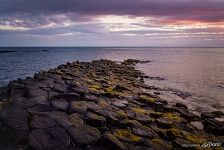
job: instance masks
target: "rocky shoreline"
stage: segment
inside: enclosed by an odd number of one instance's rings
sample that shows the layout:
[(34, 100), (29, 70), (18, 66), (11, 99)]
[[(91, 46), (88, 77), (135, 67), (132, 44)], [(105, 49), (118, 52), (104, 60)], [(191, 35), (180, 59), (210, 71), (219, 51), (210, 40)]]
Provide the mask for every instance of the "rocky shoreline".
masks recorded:
[[(144, 92), (144, 88), (149, 87), (144, 84), (144, 78), (148, 77), (134, 68), (136, 63), (147, 63), (149, 62), (129, 59), (119, 63), (108, 60), (100, 60), (89, 62), (74, 62), (61, 65), (54, 69), (40, 72), (31, 77), (10, 82), (7, 87), (0, 90), (0, 98), (6, 100), (0, 103), (0, 149), (12, 148), (10, 149), (77, 149), (94, 150), (115, 149), (121, 150), (130, 149), (136, 150), (153, 149), (190, 149), (188, 148), (203, 149), (208, 142), (216, 143), (215, 148), (222, 149), (224, 138), (224, 113), (220, 111), (205, 113), (198, 116), (190, 112), (186, 105), (178, 103), (173, 106), (168, 104), (166, 100), (160, 98), (158, 94)], [(203, 125), (202, 130), (197, 126), (198, 124)]]

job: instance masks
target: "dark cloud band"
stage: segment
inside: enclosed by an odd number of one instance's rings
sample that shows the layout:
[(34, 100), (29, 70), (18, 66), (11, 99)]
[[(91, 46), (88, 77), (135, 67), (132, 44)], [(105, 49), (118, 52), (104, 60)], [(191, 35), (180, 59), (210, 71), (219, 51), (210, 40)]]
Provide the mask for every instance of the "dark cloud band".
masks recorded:
[(69, 13), (72, 14), (76, 14), (88, 16), (99, 15), (124, 15), (147, 16), (155, 16), (166, 17), (173, 20), (178, 19), (190, 19), (206, 21), (219, 21), (224, 19), (224, 0), (196, 0), (198, 1), (192, 0), (136, 0), (74, 0), (26, 0), (0, 0), (0, 12), (1, 16), (20, 15), (20, 16), (24, 15), (28, 17), (33, 17), (43, 15), (61, 14), (65, 14)]

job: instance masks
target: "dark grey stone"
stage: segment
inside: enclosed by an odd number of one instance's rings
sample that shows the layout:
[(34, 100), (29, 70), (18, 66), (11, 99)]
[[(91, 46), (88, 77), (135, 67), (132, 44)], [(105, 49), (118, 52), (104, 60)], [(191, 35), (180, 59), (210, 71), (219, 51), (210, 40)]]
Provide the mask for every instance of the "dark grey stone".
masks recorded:
[(74, 141), (81, 144), (90, 144), (94, 142), (97, 142), (101, 137), (101, 135), (98, 129), (85, 125), (78, 125), (80, 126), (72, 127), (68, 130), (69, 132), (69, 133)]
[(28, 97), (31, 98), (37, 97), (40, 96), (45, 96), (43, 97), (48, 98), (48, 93), (45, 91), (38, 88), (39, 89), (32, 89), (28, 91)]
[(29, 137), (29, 141), (28, 141), (30, 146), (34, 149), (62, 149), (68, 145), (70, 141), (70, 139), (68, 135), (63, 129), (58, 127), (53, 127), (55, 128), (39, 129), (35, 129), (30, 132)]
[(52, 106), (58, 109), (65, 111), (67, 111), (69, 106), (69, 103), (65, 101), (59, 100), (53, 100), (55, 101), (51, 101)]
[(87, 103), (84, 101), (72, 101), (71, 103), (70, 101), (70, 105), (69, 112), (72, 113), (78, 113), (85, 114), (85, 113), (87, 110)]
[(107, 149), (120, 150), (125, 150), (125, 148), (124, 144), (120, 141), (113, 135), (107, 132), (103, 135), (103, 142), (102, 142), (105, 147), (109, 148)]
[(57, 124), (55, 120), (47, 116), (41, 116), (35, 115), (32, 119), (30, 123), (30, 126), (33, 128), (46, 128), (55, 127)]
[(30, 100), (34, 101), (38, 104), (45, 105), (50, 105), (49, 101), (48, 100), (45, 96), (40, 96), (32, 98)]

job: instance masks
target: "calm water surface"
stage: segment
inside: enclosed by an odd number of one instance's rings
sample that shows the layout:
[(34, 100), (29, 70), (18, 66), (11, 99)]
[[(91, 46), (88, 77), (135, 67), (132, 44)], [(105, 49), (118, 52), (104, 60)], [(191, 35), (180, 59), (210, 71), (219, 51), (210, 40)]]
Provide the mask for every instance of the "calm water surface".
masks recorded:
[[(117, 61), (121, 61), (129, 58), (145, 60), (150, 60), (153, 62), (146, 64), (138, 64), (136, 68), (141, 70), (151, 77), (161, 77), (165, 79), (161, 81), (147, 79), (145, 83), (164, 89), (170, 89), (168, 90), (161, 91), (161, 97), (168, 100), (171, 103), (178, 101), (188, 104), (191, 110), (199, 111), (216, 110), (214, 109), (224, 110), (224, 48), (0, 48), (0, 51), (15, 51), (17, 52), (3, 53), (0, 52), (0, 85), (6, 85), (11, 80), (17, 79), (18, 77), (23, 78), (27, 76), (31, 76), (38, 71), (53, 68), (63, 63), (79, 60), (80, 61), (89, 61), (99, 59), (109, 59)], [(190, 96), (186, 98), (182, 98), (174, 94), (175, 89), (189, 94)], [(48, 51), (41, 51), (46, 50)]]

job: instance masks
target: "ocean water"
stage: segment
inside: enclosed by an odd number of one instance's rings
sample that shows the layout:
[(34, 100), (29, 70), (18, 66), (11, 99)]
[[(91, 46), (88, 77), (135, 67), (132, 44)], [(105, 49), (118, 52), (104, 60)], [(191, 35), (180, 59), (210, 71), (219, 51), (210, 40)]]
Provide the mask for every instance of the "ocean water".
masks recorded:
[[(84, 48), (74, 47), (76, 48), (69, 47), (45, 48), (0, 48), (0, 86), (6, 85), (10, 81), (19, 78), (24, 78), (27, 76), (31, 76), (36, 72), (56, 67), (61, 64), (78, 60), (81, 61), (88, 61), (100, 59), (108, 59), (118, 61), (122, 61), (130, 58), (144, 60), (151, 60), (151, 63), (143, 64), (139, 64), (135, 67), (153, 78), (144, 80), (146, 83), (153, 86), (162, 89), (160, 92), (160, 97), (167, 100), (170, 103), (181, 102), (187, 104), (190, 109), (197, 112), (203, 111), (224, 110), (224, 48), (114, 48), (105, 48), (101, 47), (99, 48), (93, 47), (95, 48), (88, 47)], [(177, 91), (181, 93), (185, 93), (188, 96), (184, 97), (178, 95)], [(165, 79), (163, 80), (158, 80), (152, 77), (160, 77)], [(4, 52), (6, 51), (12, 51), (10, 52)]]

